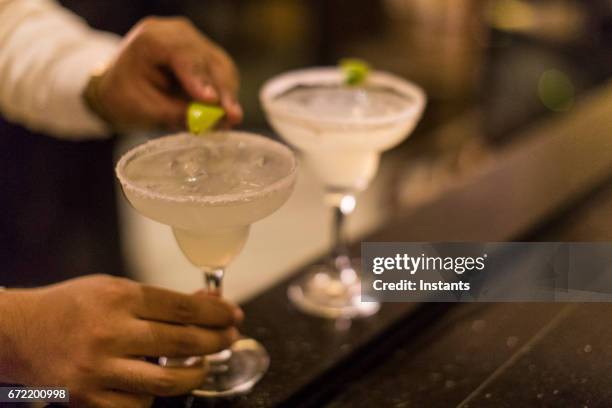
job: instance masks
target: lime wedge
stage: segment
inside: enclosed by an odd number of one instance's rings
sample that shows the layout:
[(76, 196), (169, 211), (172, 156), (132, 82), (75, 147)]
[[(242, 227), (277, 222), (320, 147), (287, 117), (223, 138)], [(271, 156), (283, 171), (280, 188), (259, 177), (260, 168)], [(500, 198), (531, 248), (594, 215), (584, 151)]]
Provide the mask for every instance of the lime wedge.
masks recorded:
[(187, 127), (190, 132), (195, 135), (199, 135), (214, 127), (225, 114), (225, 112), (221, 107), (214, 105), (209, 105), (197, 102), (192, 102), (189, 106), (187, 112)]
[(340, 60), (339, 66), (345, 74), (345, 84), (353, 86), (362, 84), (365, 80), (370, 71), (370, 67), (368, 63), (362, 60), (353, 58), (348, 58)]

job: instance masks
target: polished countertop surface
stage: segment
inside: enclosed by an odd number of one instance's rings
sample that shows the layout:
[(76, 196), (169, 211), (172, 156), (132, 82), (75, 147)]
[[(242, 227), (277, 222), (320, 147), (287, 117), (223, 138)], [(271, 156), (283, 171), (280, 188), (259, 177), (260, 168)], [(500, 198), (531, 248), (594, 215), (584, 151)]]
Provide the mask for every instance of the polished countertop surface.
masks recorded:
[[(412, 406), (445, 407), (567, 406), (600, 407), (612, 405), (612, 393), (610, 386), (609, 362), (612, 357), (612, 329), (608, 323), (612, 304), (515, 303), (437, 304), (384, 304), (379, 314), (372, 318), (353, 321), (327, 321), (302, 315), (287, 303), (285, 296), (286, 281), (243, 305), (248, 318), (243, 331), (261, 340), (270, 352), (272, 363), (268, 373), (249, 395), (229, 400), (214, 402), (187, 397), (158, 400), (157, 406), (270, 407), (274, 406), (307, 407), (408, 407)], [(610, 240), (612, 228), (612, 182), (607, 182), (577, 204), (566, 210), (524, 239), (535, 240)], [(586, 235), (583, 226), (594, 224), (593, 235)], [(385, 238), (383, 231), (376, 238)]]
[[(434, 407), (552, 407), (603, 407), (612, 405), (609, 363), (612, 358), (612, 329), (609, 324), (612, 304), (602, 303), (578, 304), (548, 303), (487, 303), (455, 305), (420, 331), (407, 336), (405, 344), (397, 348), (382, 362), (345, 388), (341, 394), (331, 399), (326, 407), (368, 407), (372, 406), (397, 407), (425, 406)], [(524, 239), (543, 241), (608, 241), (612, 239), (612, 179), (578, 205), (570, 208)]]

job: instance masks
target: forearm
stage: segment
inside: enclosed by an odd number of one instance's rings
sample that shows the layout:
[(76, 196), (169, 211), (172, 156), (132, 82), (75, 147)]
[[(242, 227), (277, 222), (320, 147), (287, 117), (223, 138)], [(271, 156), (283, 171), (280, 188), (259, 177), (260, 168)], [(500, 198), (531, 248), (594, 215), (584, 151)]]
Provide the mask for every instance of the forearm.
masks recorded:
[(92, 30), (83, 21), (50, 0), (0, 0), (0, 112), (8, 119), (34, 130), (66, 138), (100, 137), (108, 134), (108, 130), (100, 119), (90, 112), (83, 100), (82, 95), (91, 73), (111, 60), (118, 48), (119, 38), (110, 34)]
[(22, 354), (23, 339), (27, 317), (30, 314), (25, 310), (28, 300), (28, 291), (24, 290), (6, 290), (0, 292), (0, 383), (22, 383), (26, 377), (29, 364)]

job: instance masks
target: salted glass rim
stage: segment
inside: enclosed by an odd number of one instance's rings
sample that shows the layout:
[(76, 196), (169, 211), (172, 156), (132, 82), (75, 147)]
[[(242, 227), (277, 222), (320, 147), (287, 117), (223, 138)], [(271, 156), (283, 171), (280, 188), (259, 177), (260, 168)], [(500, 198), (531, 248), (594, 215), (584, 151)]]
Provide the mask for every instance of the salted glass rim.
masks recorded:
[(259, 98), (262, 105), (269, 115), (283, 116), (288, 118), (302, 121), (306, 120), (319, 123), (352, 127), (362, 127), (388, 125), (407, 120), (420, 115), (426, 103), (426, 95), (422, 88), (410, 81), (390, 73), (376, 70), (369, 73), (366, 81), (366, 85), (380, 86), (388, 88), (414, 100), (414, 103), (407, 104), (406, 108), (394, 114), (381, 117), (347, 118), (343, 117), (329, 118), (302, 110), (298, 111), (284, 104), (276, 103), (276, 97), (300, 85), (312, 86), (321, 85), (343, 85), (345, 80), (345, 74), (339, 67), (311, 67), (282, 73), (266, 81), (260, 89)]
[[(202, 205), (213, 205), (236, 204), (253, 201), (290, 186), (295, 180), (298, 166), (296, 157), (292, 150), (282, 143), (257, 134), (241, 131), (214, 131), (202, 136), (195, 136), (187, 132), (182, 132), (150, 140), (131, 149), (122, 155), (115, 168), (116, 176), (120, 182), (124, 192), (133, 193), (143, 198), (174, 203), (188, 203)], [(211, 195), (198, 195), (180, 194), (174, 195), (166, 194), (135, 184), (125, 173), (126, 166), (137, 156), (148, 152), (187, 146), (194, 146), (207, 143), (220, 137), (235, 139), (247, 139), (252, 142), (267, 146), (279, 152), (291, 160), (291, 167), (287, 174), (275, 181), (257, 190), (244, 193), (235, 193)]]

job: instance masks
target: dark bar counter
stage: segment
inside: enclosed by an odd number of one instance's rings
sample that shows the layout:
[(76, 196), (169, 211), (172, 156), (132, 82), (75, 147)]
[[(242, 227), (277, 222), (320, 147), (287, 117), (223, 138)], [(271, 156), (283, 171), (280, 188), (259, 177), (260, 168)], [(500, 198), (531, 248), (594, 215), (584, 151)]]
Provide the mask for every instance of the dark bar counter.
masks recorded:
[[(329, 321), (304, 315), (289, 304), (286, 294), (287, 284), (308, 266), (303, 268), (242, 306), (247, 318), (241, 331), (262, 342), (271, 355), (270, 370), (250, 394), (232, 399), (212, 401), (188, 396), (155, 400), (158, 407), (424, 407), (584, 406), (591, 407), (612, 406), (609, 366), (612, 356), (612, 329), (605, 318), (612, 312), (612, 304), (515, 303), (442, 304), (386, 303), (377, 315), (366, 319)], [(363, 241), (557, 241), (592, 241), (612, 239), (612, 153), (609, 135), (611, 85), (586, 98), (571, 117), (544, 121), (528, 128), (528, 137), (508, 148), (496, 150), (480, 169), (461, 179), (430, 202), (400, 211), (383, 227)], [(555, 159), (563, 160), (563, 167), (555, 167)], [(588, 143), (574, 143), (577, 135)], [(359, 242), (351, 249), (358, 255)]]
[[(377, 316), (364, 320), (331, 322), (302, 315), (286, 302), (285, 282), (243, 306), (248, 317), (243, 331), (260, 339), (269, 351), (272, 359), (270, 371), (249, 395), (232, 400), (211, 402), (188, 397), (158, 400), (156, 406), (233, 407), (410, 407), (461, 407), (550, 406), (603, 407), (612, 405), (612, 390), (609, 386), (609, 363), (612, 359), (612, 328), (609, 323), (612, 305), (606, 304), (518, 303), (464, 304), (384, 304)], [(609, 240), (612, 229), (612, 181), (529, 238), (533, 240)], [(583, 233), (589, 224), (596, 226), (593, 236)]]
[[(457, 304), (416, 333), (409, 334), (402, 345), (394, 350), (386, 360), (354, 381), (324, 405), (330, 407), (423, 407), (533, 407), (612, 407), (610, 363), (612, 359), (612, 328), (608, 322), (612, 311), (612, 304), (602, 303), (578, 304), (548, 303)], [(600, 241), (612, 239), (612, 179), (576, 207), (569, 210), (525, 239), (543, 241)]]

